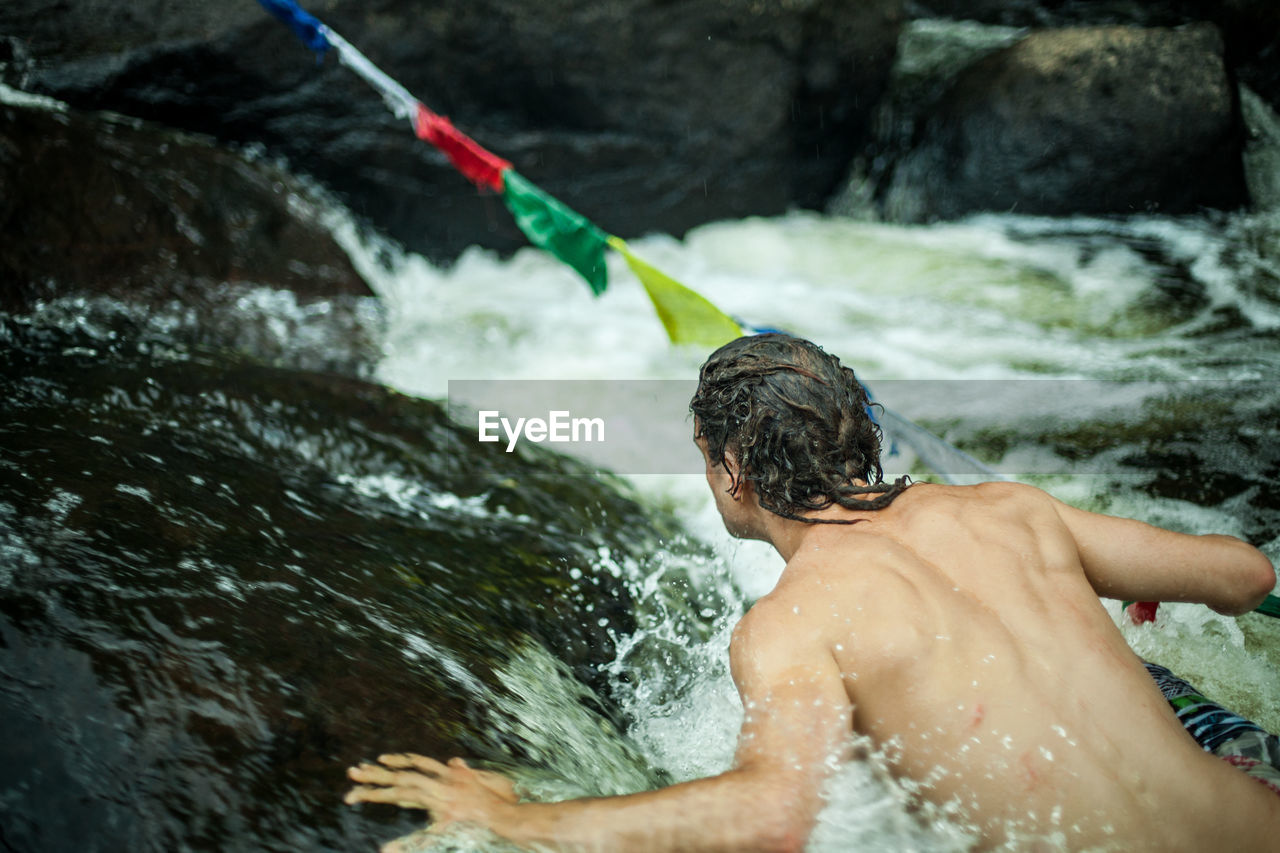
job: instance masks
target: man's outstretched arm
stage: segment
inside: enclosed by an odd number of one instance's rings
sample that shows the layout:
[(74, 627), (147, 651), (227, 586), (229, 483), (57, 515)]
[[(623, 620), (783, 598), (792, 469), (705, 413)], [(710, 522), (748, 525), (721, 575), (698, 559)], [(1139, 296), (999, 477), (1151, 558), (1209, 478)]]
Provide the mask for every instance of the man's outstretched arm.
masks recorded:
[(1212, 534), (1196, 535), (1177, 533), (1137, 521), (1083, 511), (1054, 500), (1058, 514), (1074, 537), (1085, 574), (1099, 595), (1123, 600), (1197, 602), (1230, 616), (1253, 611), (1275, 586), (1276, 576), (1270, 561), (1256, 548), (1232, 536)]
[(851, 730), (851, 710), (836, 664), (826, 649), (802, 649), (775, 636), (766, 619), (747, 617), (735, 634), (730, 657), (746, 711), (735, 767), (717, 776), (627, 796), (573, 800), (560, 803), (518, 803), (492, 787), (492, 779), (456, 760), (444, 764), (417, 756), (383, 756), (384, 766), (362, 765), (348, 772), (361, 785), (348, 793), (347, 802), (384, 802), (429, 810), (436, 828), (460, 821), (480, 824), (517, 843), (551, 845), (566, 849), (623, 851), (627, 850), (790, 851), (802, 849), (821, 806), (820, 787)]

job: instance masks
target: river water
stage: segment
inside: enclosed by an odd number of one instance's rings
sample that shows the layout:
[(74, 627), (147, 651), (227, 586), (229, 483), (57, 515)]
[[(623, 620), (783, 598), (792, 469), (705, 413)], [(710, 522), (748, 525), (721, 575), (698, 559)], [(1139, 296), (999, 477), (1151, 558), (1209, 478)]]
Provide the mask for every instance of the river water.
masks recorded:
[[(181, 707), (185, 768), (195, 792), (177, 811), (128, 805), (151, 790), (140, 780), (92, 808), (110, 821), (167, 822), (164, 833), (130, 828), (135, 849), (339, 849), (378, 830), (352, 830), (338, 801), (341, 766), (302, 722), (292, 754), (316, 775), (332, 774), (326, 787), (268, 797), (264, 818), (258, 789), (232, 794), (196, 733), (220, 726), (250, 752), (269, 738), (263, 696), (298, 693), (273, 641), (245, 646), (275, 681), (260, 695), (243, 686), (257, 678), (195, 640), (202, 617), (187, 586), (123, 586), (139, 559), (216, 572), (222, 598), (278, 607), (281, 625), (311, 615), (423, 672), (423, 696), (466, 707), (459, 717), (491, 731), (476, 742), (481, 756), (511, 769), (528, 795), (543, 799), (626, 792), (727, 769), (741, 716), (725, 660), (731, 627), (782, 569), (770, 549), (726, 536), (700, 474), (621, 474), (640, 505), (674, 515), (685, 532), (639, 547), (616, 529), (602, 535), (530, 521), (537, 510), (490, 503), (437, 473), (395, 427), (300, 428), (329, 404), (327, 385), (297, 403), (272, 404), (272, 394), (324, 358), (324, 306), (302, 309), (289, 297), (258, 290), (228, 309), (275, 331), (273, 373), (209, 363), (189, 353), (190, 318), (176, 307), (149, 314), (127, 303), (57, 299), (3, 326), (13, 356), (8, 414), (3, 474), (13, 495), (60, 477), (105, 480), (115, 512), (155, 512), (168, 550), (154, 552), (154, 529), (121, 521), (95, 527), (74, 484), (44, 488), (37, 502), (0, 494), (0, 585), (5, 591), (3, 696), (31, 733), (57, 728), (62, 745), (93, 745), (94, 755), (5, 790), (10, 839), (67, 838), (79, 849), (111, 848), (45, 828), (33, 814), (63, 776), (79, 780), (101, 770), (149, 778), (126, 717), (142, 703), (158, 731), (167, 708)], [(1193, 532), (1234, 532), (1280, 560), (1280, 443), (1276, 443), (1280, 398), (1280, 221), (1264, 215), (1098, 220), (988, 216), (948, 225), (904, 227), (801, 214), (704, 225), (681, 240), (656, 235), (631, 242), (638, 254), (746, 322), (795, 331), (841, 356), (888, 406), (1006, 475), (1041, 485), (1068, 502)], [(706, 352), (670, 346), (640, 287), (613, 257), (610, 290), (596, 300), (565, 266), (530, 248), (506, 260), (475, 249), (446, 270), (363, 237), (335, 207), (332, 226), (386, 306), (375, 380), (409, 396), (445, 400), (451, 380), (691, 380)], [(538, 635), (510, 655), (484, 652), (491, 620), (510, 619), (501, 588), (450, 591), (413, 609), (376, 598), (370, 574), (410, 550), (445, 523), (470, 523), (478, 534), (563, 546), (575, 559), (570, 577), (617, 585), (625, 615), (568, 614), (598, 633), (574, 638), (607, 652), (576, 680), (559, 661), (554, 630)], [(1107, 603), (1134, 647), (1274, 730), (1280, 728), (1280, 633), (1266, 616), (1222, 617), (1194, 605), (1164, 606), (1155, 625), (1131, 626)], [(190, 645), (184, 671), (147, 688), (200, 700), (173, 704), (107, 690), (98, 713), (58, 712), (42, 702), (59, 667), (90, 685), (91, 654), (48, 651), (41, 624), (81, 630), (68, 553), (100, 568), (105, 608), (141, 607), (135, 636), (101, 640), (160, 658), (165, 644)], [(813, 850), (964, 850), (965, 835), (945, 818), (921, 823), (871, 763), (852, 765), (833, 778)], [(214, 484), (197, 462), (222, 453), (226, 467), (279, 456), (284, 503), (260, 496), (254, 476)], [(351, 721), (352, 739), (373, 749), (432, 748), (433, 741)], [(344, 559), (364, 586), (306, 590), (309, 565)], [(57, 406), (80, 407), (102, 433), (77, 444), (57, 432)], [(68, 392), (73, 371), (87, 388), (111, 387), (122, 363), (142, 372), (129, 393)], [(296, 800), (335, 817), (330, 835), (293, 827)], [(903, 436), (887, 469), (935, 476)], [(380, 691), (354, 667), (352, 656), (330, 673), (350, 691)], [(186, 477), (198, 498), (172, 511), (164, 478)], [(584, 680), (619, 708), (614, 726), (584, 696)], [(126, 456), (133, 417), (172, 442), (143, 441)], [(210, 530), (239, 544), (201, 564)], [(202, 406), (187, 422), (169, 415), (181, 393)], [(491, 838), (458, 836), (458, 849), (501, 849)], [(396, 399), (358, 392), (373, 417)], [(39, 409), (48, 449), (21, 419)], [(272, 630), (245, 616), (244, 636), (261, 639)], [(10, 743), (12, 766), (39, 765)], [(380, 837), (406, 831), (414, 820), (398, 818)], [(245, 772), (266, 773), (265, 763), (246, 759)], [(375, 540), (380, 528), (395, 528), (397, 539)], [(315, 703), (337, 701), (318, 684)], [(166, 600), (183, 615), (166, 622)], [(121, 334), (144, 342), (123, 348)]]

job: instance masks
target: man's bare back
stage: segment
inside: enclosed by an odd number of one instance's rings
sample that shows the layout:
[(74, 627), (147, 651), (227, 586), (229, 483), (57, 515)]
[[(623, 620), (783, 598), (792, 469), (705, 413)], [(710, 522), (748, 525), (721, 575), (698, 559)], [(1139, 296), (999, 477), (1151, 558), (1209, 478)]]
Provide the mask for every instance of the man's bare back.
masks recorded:
[[(1079, 555), (1106, 552), (1104, 543), (1078, 548), (1076, 536), (1089, 536), (1093, 526), (1131, 523), (1072, 510), (1032, 487), (1005, 484), (959, 487), (916, 484), (886, 509), (866, 512), (853, 526), (815, 525), (805, 529), (777, 586), (743, 621), (752, 643), (787, 644), (798, 662), (808, 656), (833, 656), (854, 711), (853, 727), (883, 749), (895, 774), (921, 783), (920, 793), (937, 804), (955, 803), (989, 843), (1047, 841), (1071, 848), (1264, 849), (1280, 836), (1280, 799), (1193, 743), (1105, 611)], [(1144, 559), (1194, 565), (1182, 597), (1195, 597), (1206, 581), (1221, 585), (1232, 576), (1213, 569), (1243, 551), (1226, 537), (1194, 537), (1135, 527), (1155, 547)], [(1139, 576), (1144, 568), (1129, 556), (1125, 572)], [(1110, 576), (1099, 560), (1101, 583)]]

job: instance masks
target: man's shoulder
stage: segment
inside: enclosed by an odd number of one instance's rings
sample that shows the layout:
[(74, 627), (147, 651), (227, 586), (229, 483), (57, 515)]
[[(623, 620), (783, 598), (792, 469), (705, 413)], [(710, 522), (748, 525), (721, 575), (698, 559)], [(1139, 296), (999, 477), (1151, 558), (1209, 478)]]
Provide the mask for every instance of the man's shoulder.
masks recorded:
[[(802, 634), (828, 627), (827, 623), (837, 615), (845, 623), (863, 611), (857, 603), (892, 597), (910, 584), (901, 577), (902, 567), (919, 558), (898, 537), (889, 533), (863, 532), (850, 527), (838, 541), (792, 555), (773, 590), (755, 603), (740, 623), (746, 632), (759, 633), (788, 632)], [(837, 603), (849, 606), (833, 611)]]
[(1052, 495), (1040, 488), (1029, 484), (1009, 481), (989, 481), (974, 485), (946, 487), (950, 495), (963, 501), (998, 506), (1007, 510), (1017, 512), (1056, 512), (1056, 507), (1059, 503)]
[[(757, 643), (771, 643), (782, 637), (799, 640), (818, 627), (824, 616), (828, 614), (830, 599), (835, 591), (829, 583), (824, 583), (819, 576), (797, 576), (791, 563), (774, 590), (756, 601), (739, 621), (734, 631), (732, 641), (736, 644), (749, 645)], [(849, 573), (839, 581), (842, 588), (860, 582), (857, 573)]]
[(993, 480), (970, 486), (956, 487), (963, 489), (971, 489), (974, 494), (988, 500), (1010, 500), (1039, 502), (1052, 500), (1051, 496), (1043, 490), (1030, 484), (1003, 480)]
[(1067, 506), (1044, 490), (1032, 485), (1006, 481), (993, 481), (969, 486), (947, 486), (939, 488), (935, 500), (922, 496), (903, 528), (903, 539), (909, 543), (926, 542), (955, 535), (976, 542), (998, 540), (1006, 540), (1010, 537), (1032, 534), (1038, 538), (1071, 535), (1062, 515)]
[(739, 621), (732, 634), (729, 650), (730, 666), (736, 682), (740, 681), (742, 674), (749, 669), (756, 670), (783, 671), (820, 653), (826, 647), (826, 633), (817, 619), (816, 605), (812, 607), (805, 603), (797, 603), (788, 597), (771, 594), (755, 603)]

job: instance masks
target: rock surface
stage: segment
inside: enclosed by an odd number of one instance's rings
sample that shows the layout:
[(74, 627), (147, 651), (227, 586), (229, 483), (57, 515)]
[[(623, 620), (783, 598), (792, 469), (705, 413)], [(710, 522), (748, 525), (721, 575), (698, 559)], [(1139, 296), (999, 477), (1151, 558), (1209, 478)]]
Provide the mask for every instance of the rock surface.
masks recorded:
[(1168, 27), (1197, 22), (1208, 22), (1217, 26), (1223, 36), (1227, 61), (1234, 77), (1257, 91), (1274, 107), (1280, 108), (1280, 5), (1271, 0), (1123, 0), (1087, 3), (1070, 0), (908, 0), (908, 11), (914, 17), (941, 17), (1014, 27), (1045, 28), (1115, 25), (1150, 27)]
[[(553, 662), (544, 679), (565, 683), (573, 706), (609, 731), (608, 696), (590, 694), (573, 684), (603, 685), (599, 664), (612, 660), (615, 639), (635, 629), (625, 581), (599, 565), (603, 557), (643, 564), (668, 530), (590, 471), (543, 454), (535, 460), (476, 443), (436, 405), (349, 378), (268, 367), (233, 358), (184, 359), (113, 333), (89, 317), (67, 328), (42, 311), (22, 317), (0, 316), (0, 416), (4, 435), (0, 487), (0, 763), (6, 770), (0, 805), (5, 850), (360, 850), (421, 825), (421, 814), (342, 805), (345, 767), (391, 749), (535, 763), (510, 720), (512, 679), (501, 674), (531, 643)], [(537, 729), (555, 723), (538, 717), (514, 721)]]
[(9, 283), (4, 304), (39, 292), (44, 282), (56, 282), (60, 290), (131, 293), (232, 282), (253, 282), (287, 288), (302, 296), (373, 295), (320, 219), (313, 192), (277, 166), (216, 147), (208, 141), (124, 119), (0, 103), (0, 228), (8, 237), (0, 247), (0, 272)]
[[(177, 302), (185, 307), (182, 322), (193, 336), (280, 364), (289, 347), (296, 357), (303, 349), (297, 345), (322, 325), (329, 331), (325, 347), (312, 347), (307, 367), (360, 373), (375, 361), (377, 316), (371, 291), (321, 218), (318, 193), (277, 165), (214, 145), (211, 141), (130, 119), (42, 105), (0, 102), (0, 282), (0, 310), (23, 311), (40, 300), (74, 297), (127, 297), (135, 311)], [(285, 298), (295, 310), (289, 329), (273, 332), (281, 316), (251, 318), (242, 310), (227, 320), (238, 302)]]
[(896, 165), (886, 193), (885, 210), (891, 218), (912, 221), (955, 217), (978, 209), (1054, 215), (1192, 211), (1202, 206), (1229, 208), (1247, 203), (1241, 160), (1243, 133), (1217, 30), (1206, 24), (1176, 29), (1113, 27), (1037, 31), (1010, 47), (990, 55), (963, 71), (918, 132), (913, 147)]

